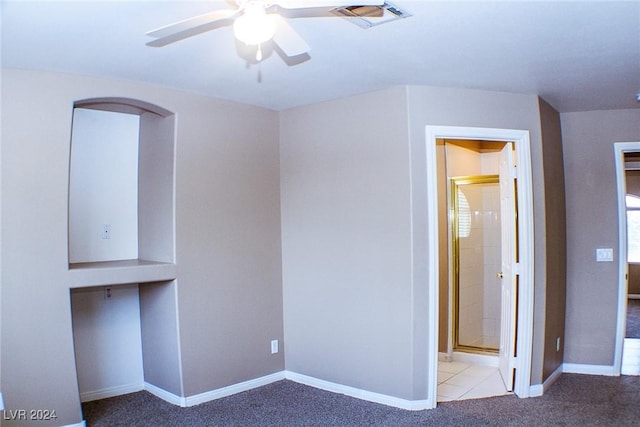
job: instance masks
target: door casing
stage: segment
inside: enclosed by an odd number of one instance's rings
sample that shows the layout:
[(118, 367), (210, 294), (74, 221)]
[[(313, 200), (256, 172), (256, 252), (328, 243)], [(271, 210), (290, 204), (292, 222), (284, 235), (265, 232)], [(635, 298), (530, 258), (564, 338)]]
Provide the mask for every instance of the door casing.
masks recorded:
[(438, 278), (439, 274), (438, 263), (439, 256), (438, 239), (438, 216), (436, 139), (465, 139), (513, 142), (516, 151), (518, 208), (518, 228), (520, 261), (515, 272), (519, 275), (517, 330), (517, 357), (514, 364), (516, 369), (514, 393), (520, 397), (530, 397), (531, 364), (533, 333), (534, 276), (533, 263), (534, 259), (533, 230), (533, 201), (530, 140), (529, 131), (523, 130), (446, 126), (426, 126), (426, 145), (425, 149), (427, 170), (427, 206), (426, 210), (428, 234), (428, 296), (427, 309), (429, 325), (428, 332), (427, 372), (431, 381), (427, 405), (435, 409), (437, 402), (438, 329)]
[(618, 286), (618, 303), (616, 335), (614, 353), (614, 362), (612, 371), (612, 375), (620, 375), (621, 373), (623, 348), (626, 329), (627, 301), (627, 276), (628, 272), (627, 253), (627, 228), (626, 205), (625, 199), (626, 195), (626, 182), (624, 158), (625, 153), (640, 153), (640, 142), (618, 142), (614, 144), (617, 195), (618, 203), (619, 244), (618, 255), (619, 261)]

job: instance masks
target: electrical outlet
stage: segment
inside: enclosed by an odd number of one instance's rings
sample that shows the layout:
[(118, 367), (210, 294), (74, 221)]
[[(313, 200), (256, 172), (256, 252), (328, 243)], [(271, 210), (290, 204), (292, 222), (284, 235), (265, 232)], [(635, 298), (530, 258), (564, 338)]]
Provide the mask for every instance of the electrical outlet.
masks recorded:
[(611, 248), (597, 248), (596, 251), (596, 261), (599, 262), (612, 262), (613, 260), (613, 249)]
[(110, 239), (111, 235), (111, 225), (109, 224), (103, 224), (102, 231), (102, 239)]
[(271, 354), (275, 354), (278, 353), (279, 349), (278, 341), (277, 339), (271, 341)]
[(112, 296), (112, 291), (111, 287), (104, 287), (104, 298), (106, 299), (110, 299)]

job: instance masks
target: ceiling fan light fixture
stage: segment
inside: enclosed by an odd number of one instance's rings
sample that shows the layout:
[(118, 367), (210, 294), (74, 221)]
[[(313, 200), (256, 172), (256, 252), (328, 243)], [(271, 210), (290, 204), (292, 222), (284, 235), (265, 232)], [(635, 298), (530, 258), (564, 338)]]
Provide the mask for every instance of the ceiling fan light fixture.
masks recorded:
[(258, 45), (272, 39), (275, 33), (276, 26), (275, 21), (272, 16), (268, 15), (263, 7), (258, 5), (252, 5), (246, 7), (242, 16), (238, 17), (235, 21), (233, 26), (234, 30), (234, 34), (236, 38), (247, 45)]

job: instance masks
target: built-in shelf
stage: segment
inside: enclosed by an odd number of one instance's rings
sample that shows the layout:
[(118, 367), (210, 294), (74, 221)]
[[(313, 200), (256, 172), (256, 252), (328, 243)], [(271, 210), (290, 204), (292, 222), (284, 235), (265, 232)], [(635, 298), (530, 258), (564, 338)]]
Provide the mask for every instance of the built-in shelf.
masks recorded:
[(71, 146), (69, 184), (69, 270), (70, 288), (174, 280), (175, 276), (175, 234), (174, 183), (175, 119), (173, 114), (159, 107), (137, 100), (118, 98), (100, 98), (75, 102)]
[(77, 263), (69, 265), (69, 283), (71, 288), (75, 288), (97, 286), (108, 286), (121, 284), (155, 282), (174, 280), (176, 277), (176, 264), (134, 259), (136, 260), (128, 260), (97, 262)]

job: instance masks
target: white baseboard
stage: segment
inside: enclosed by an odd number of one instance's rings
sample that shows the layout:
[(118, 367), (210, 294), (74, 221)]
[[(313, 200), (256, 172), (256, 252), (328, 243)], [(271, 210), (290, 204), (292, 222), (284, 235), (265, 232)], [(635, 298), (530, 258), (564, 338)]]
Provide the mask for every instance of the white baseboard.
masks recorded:
[(193, 406), (206, 402), (246, 391), (285, 379), (284, 371), (276, 373), (250, 380), (207, 392), (192, 396), (186, 398), (186, 407)]
[(207, 392), (187, 397), (181, 397), (154, 385), (146, 382), (135, 390), (125, 392), (145, 390), (165, 401), (181, 407), (189, 407), (263, 386), (278, 381), (286, 379), (320, 389), (372, 402), (407, 410), (421, 410), (435, 408), (437, 402), (426, 399), (422, 400), (409, 400), (364, 390), (327, 381), (289, 371), (281, 371), (275, 373)]
[(618, 376), (613, 366), (605, 365), (592, 365), (586, 364), (564, 363), (562, 366), (562, 373), (572, 373), (592, 375), (613, 376)]
[(89, 391), (80, 393), (80, 398), (81, 402), (86, 402), (108, 398), (121, 395), (140, 391), (144, 389), (144, 383), (135, 383), (131, 384), (113, 387), (93, 391)]
[(246, 391), (272, 383), (278, 381), (285, 379), (284, 370), (276, 373), (217, 389), (187, 397), (181, 397), (167, 391), (149, 383), (144, 383), (144, 389), (154, 395), (172, 404), (182, 407), (189, 407), (235, 394)]
[(169, 403), (182, 407), (186, 407), (186, 398), (176, 395), (152, 384), (145, 382), (144, 385), (144, 390)]
[(320, 389), (372, 402), (407, 410), (422, 410), (435, 408), (437, 402), (428, 400), (408, 400), (382, 394), (368, 391), (323, 380), (290, 371), (285, 371), (285, 378), (289, 380)]
[(539, 397), (543, 395), (544, 393), (544, 388), (543, 384), (537, 384), (535, 385), (530, 385), (529, 394), (528, 398), (529, 397)]
[(537, 397), (542, 396), (561, 375), (563, 372), (563, 365), (561, 364), (542, 384), (530, 385), (529, 397)]

